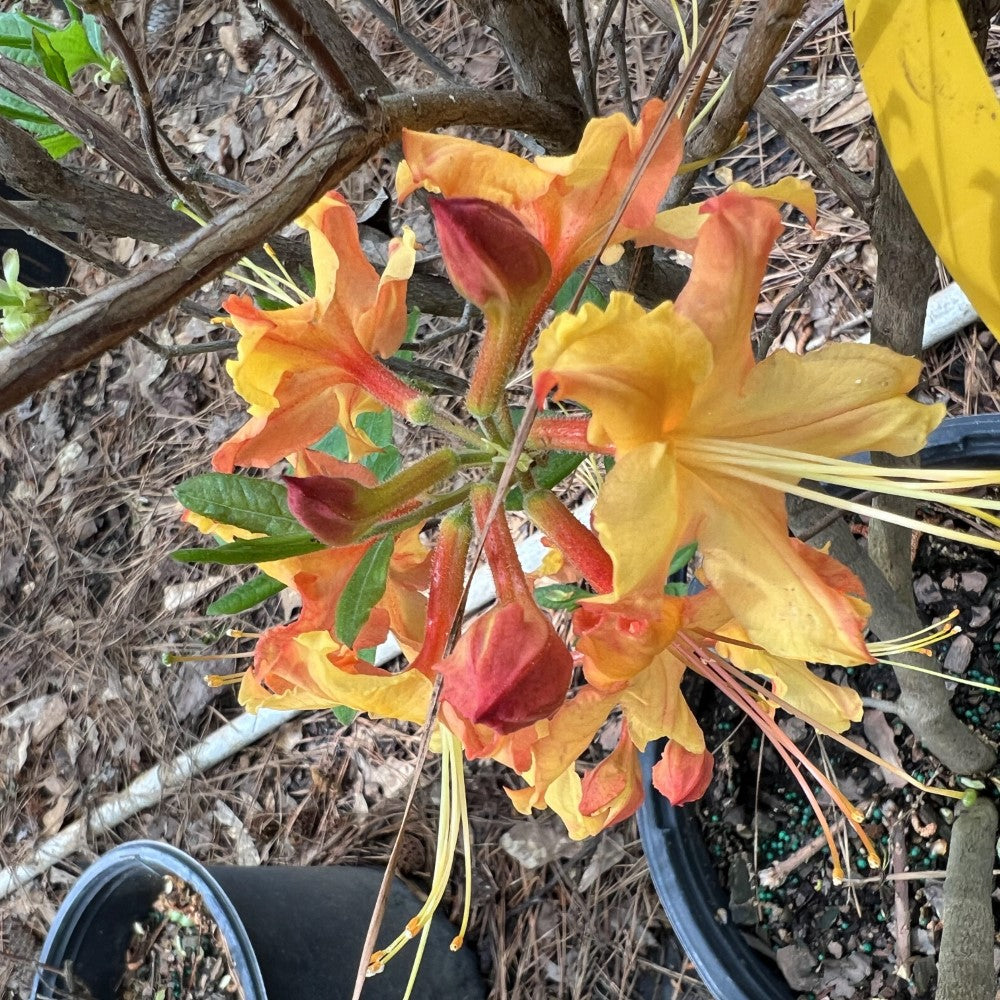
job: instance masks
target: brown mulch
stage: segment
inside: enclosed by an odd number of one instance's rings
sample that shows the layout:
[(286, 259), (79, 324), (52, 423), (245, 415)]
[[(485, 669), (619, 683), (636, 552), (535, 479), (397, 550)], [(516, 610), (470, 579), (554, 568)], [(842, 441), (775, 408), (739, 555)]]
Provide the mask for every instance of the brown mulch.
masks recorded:
[[(168, 552), (189, 540), (170, 490), (180, 479), (206, 469), (211, 451), (242, 422), (243, 407), (232, 393), (220, 357), (211, 354), (167, 361), (132, 342), (0, 417), (0, 863), (9, 866), (152, 765), (175, 756), (240, 712), (231, 691), (206, 688), (199, 664), (164, 666), (163, 652), (217, 652), (216, 673), (240, 669), (242, 661), (226, 657), (251, 648), (222, 634), (225, 623), (203, 616), (205, 604), (228, 588), (233, 576), (169, 561)], [(80, 871), (111, 844), (140, 837), (166, 840), (208, 863), (273, 864), (383, 863), (395, 836), (417, 743), (411, 731), (360, 718), (347, 731), (324, 713), (307, 713), (90, 845), (0, 904), (0, 997), (26, 998), (39, 946), (59, 902)], [(469, 799), (475, 831), (472, 944), (492, 985), (491, 998), (707, 998), (667, 925), (649, 879), (633, 821), (581, 846), (564, 839), (553, 816), (518, 817), (503, 794), (506, 772), (488, 763), (469, 767)], [(325, 128), (326, 97), (308, 69), (270, 34), (252, 71), (239, 68), (229, 36), (236, 5), (209, 0), (126, 0), (115, 7), (143, 49), (165, 133), (211, 170), (252, 186)], [(874, 257), (864, 225), (823, 191), (817, 232), (794, 220), (775, 255), (758, 321), (806, 272), (821, 241), (834, 234), (844, 241), (833, 262), (783, 317), (778, 343), (792, 349), (851, 334), (871, 303)], [(873, 153), (872, 127), (859, 98), (843, 27), (836, 19), (797, 54), (782, 85), (800, 93), (801, 115), (851, 167), (870, 169)], [(1000, 350), (990, 333), (972, 330), (928, 353), (925, 391), (957, 413), (997, 411)], [(448, 3), (420, 2), (407, 26), (463, 79), (488, 87), (508, 80), (502, 53)], [(732, 176), (759, 181), (763, 172), (809, 173), (780, 137), (754, 121), (747, 142), (701, 181), (699, 196), (718, 189)], [(393, 79), (427, 85), (438, 79), (393, 33), (354, 3), (347, 5), (359, 34)], [(407, 832), (401, 875), (425, 890), (433, 865), (436, 781), (433, 761), (422, 778), (417, 813)], [(669, 39), (657, 18), (633, 2), (627, 47), (635, 94), (645, 94)], [(161, 342), (186, 343), (212, 335), (204, 324), (174, 311), (148, 333)], [(136, 116), (125, 93), (88, 90), (88, 101), (136, 136)], [(393, 176), (385, 161), (351, 179), (344, 192), (359, 206)], [(600, 78), (602, 103), (612, 109), (619, 100), (615, 55), (608, 42)], [(151, 248), (122, 239), (96, 247), (129, 267), (142, 262)], [(245, 619), (256, 629), (285, 619), (288, 609), (277, 599)], [(446, 363), (461, 372), (469, 337), (441, 348)], [(213, 308), (236, 284), (227, 278), (204, 290), (200, 299)], [(104, 277), (78, 265), (73, 281), (87, 291), (105, 282)], [(454, 917), (461, 902), (457, 879), (446, 903)], [(539, 844), (549, 845), (543, 864), (529, 868)], [(95, 157), (79, 157), (114, 181)]]

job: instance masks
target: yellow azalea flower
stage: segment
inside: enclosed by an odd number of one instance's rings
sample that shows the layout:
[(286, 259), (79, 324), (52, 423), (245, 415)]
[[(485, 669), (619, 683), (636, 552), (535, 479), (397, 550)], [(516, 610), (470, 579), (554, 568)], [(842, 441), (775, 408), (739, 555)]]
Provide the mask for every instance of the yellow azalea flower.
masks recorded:
[(596, 447), (614, 446), (617, 458), (597, 501), (594, 525), (614, 564), (614, 601), (633, 594), (660, 594), (673, 552), (696, 539), (705, 577), (729, 607), (752, 642), (783, 658), (843, 663), (871, 662), (862, 634), (868, 611), (860, 586), (835, 560), (789, 538), (783, 492), (796, 490), (799, 479), (826, 480), (831, 459), (867, 449), (907, 455), (919, 450), (944, 414), (944, 405), (924, 406), (907, 398), (920, 376), (920, 361), (868, 345), (833, 345), (802, 358), (782, 351), (755, 365), (749, 335), (769, 251), (782, 226), (773, 202), (732, 190), (705, 203), (689, 281), (678, 298), (647, 313), (628, 295), (614, 292), (605, 313), (588, 304), (577, 315), (561, 314), (542, 335), (534, 356), (536, 397), (555, 389), (557, 398), (571, 397), (591, 410), (587, 439)]
[[(576, 153), (561, 157), (541, 156), (530, 162), (511, 153), (462, 138), (403, 130), (404, 157), (397, 171), (398, 196), (401, 201), (419, 187), (452, 198), (479, 198), (501, 205), (516, 216), (545, 249), (553, 266), (549, 292), (556, 291), (579, 264), (596, 254), (619, 205), (621, 195), (663, 111), (663, 101), (651, 98), (644, 106), (635, 126), (621, 113), (588, 122)], [(683, 138), (680, 122), (675, 119), (662, 140), (610, 242), (617, 244), (632, 238), (633, 233), (650, 230), (658, 207), (680, 162)]]
[(309, 232), (316, 283), (315, 296), (299, 305), (272, 311), (261, 310), (247, 297), (232, 296), (224, 303), (240, 336), (237, 358), (226, 365), (237, 391), (249, 404), (250, 421), (217, 451), (213, 464), (221, 471), (231, 471), (236, 465), (266, 467), (315, 443), (336, 424), (347, 433), (352, 459), (375, 449), (354, 424), (358, 415), (390, 405), (401, 409), (418, 394), (373, 360), (372, 355), (390, 356), (398, 349), (407, 329), (406, 288), (415, 260), (415, 238), (409, 230), (390, 244), (389, 260), (381, 277), (362, 254), (354, 213), (341, 196), (331, 191), (297, 220)]

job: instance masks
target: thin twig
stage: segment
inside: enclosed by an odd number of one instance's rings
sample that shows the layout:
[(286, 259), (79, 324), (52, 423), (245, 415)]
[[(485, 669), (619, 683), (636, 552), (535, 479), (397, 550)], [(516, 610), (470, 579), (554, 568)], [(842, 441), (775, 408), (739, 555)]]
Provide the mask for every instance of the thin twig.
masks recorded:
[(109, 0), (81, 0), (81, 8), (97, 18), (113, 43), (127, 74), (131, 91), (139, 117), (140, 131), (146, 151), (160, 178), (166, 186), (206, 218), (210, 215), (208, 207), (197, 191), (178, 177), (167, 162), (159, 138), (159, 128), (157, 123), (151, 94), (144, 73), (134, 49), (114, 14)]
[(211, 353), (219, 353), (227, 351), (235, 351), (237, 347), (237, 341), (212, 341), (180, 345), (166, 345), (160, 344), (145, 334), (139, 332), (134, 338), (149, 350), (162, 357), (169, 359)]
[[(626, 115), (633, 124), (637, 121), (637, 110), (633, 101), (629, 62), (626, 47), (627, 39), (624, 27), (615, 25), (611, 30), (611, 44), (615, 54), (619, 78), (619, 92)], [(623, 13), (627, 11), (627, 7), (623, 7)]]
[(776, 57), (773, 62), (765, 80), (765, 85), (771, 84), (791, 57), (813, 38), (821, 29), (838, 15), (843, 9), (843, 4), (837, 1), (811, 21), (792, 39), (788, 43)]
[(583, 0), (571, 0), (568, 6), (571, 21), (579, 53), (582, 89), (586, 109), (589, 117), (596, 117), (598, 109), (596, 82), (596, 63), (592, 60), (587, 28), (586, 13)]
[(774, 307), (761, 333), (755, 358), (759, 361), (766, 357), (780, 331), (780, 321), (789, 306), (809, 288), (842, 244), (842, 238), (836, 235), (823, 245), (809, 269), (792, 289), (783, 296)]
[[(611, 20), (615, 12), (622, 0), (606, 0), (595, 30), (591, 52), (591, 62), (594, 67), (595, 83), (596, 87), (596, 69), (600, 61), (600, 51)], [(628, 0), (624, 0), (626, 15), (627, 11)]]
[(279, 23), (291, 36), (295, 43), (308, 60), (317, 74), (339, 100), (344, 110), (355, 118), (364, 117), (365, 105), (351, 81), (341, 67), (338, 61), (312, 28), (308, 7), (304, 7), (302, 0), (266, 0), (266, 4)]
[(466, 333), (470, 330), (474, 318), (479, 315), (479, 311), (470, 303), (466, 302), (461, 317), (457, 323), (438, 333), (406, 346), (415, 351), (425, 351), (456, 336)]
[(164, 191), (163, 183), (140, 148), (135, 145), (79, 99), (31, 68), (4, 57), (0, 62), (0, 86), (9, 89), (23, 99), (40, 108), (65, 129), (82, 140), (92, 149), (124, 171), (151, 192)]
[(392, 30), (403, 44), (419, 59), (441, 77), (452, 83), (461, 82), (461, 76), (425, 45), (402, 24), (400, 19), (395, 17), (380, 4), (378, 0), (359, 0), (361, 6), (384, 25)]

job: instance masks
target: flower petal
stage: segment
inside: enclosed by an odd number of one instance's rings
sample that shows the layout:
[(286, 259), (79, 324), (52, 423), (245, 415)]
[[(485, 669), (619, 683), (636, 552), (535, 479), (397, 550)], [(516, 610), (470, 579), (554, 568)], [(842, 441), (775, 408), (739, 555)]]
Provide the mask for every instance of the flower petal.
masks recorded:
[[(746, 375), (740, 396), (700, 400), (685, 428), (686, 433), (743, 440), (829, 457), (839, 457), (863, 450), (882, 450), (898, 455), (910, 455), (924, 446), (928, 434), (938, 425), (946, 412), (943, 404), (925, 405), (909, 399), (907, 394), (918, 382), (922, 369), (921, 361), (875, 345), (832, 344), (803, 356), (778, 350)], [(804, 400), (801, 406), (791, 406), (789, 400)]]
[(614, 600), (638, 592), (661, 594), (671, 559), (678, 546), (683, 504), (685, 509), (690, 501), (678, 491), (674, 462), (668, 444), (652, 443), (635, 449), (620, 457), (606, 479), (595, 506), (594, 523), (602, 545), (611, 556), (614, 566)]
[(702, 572), (730, 609), (751, 640), (779, 656), (811, 661), (848, 664), (871, 661), (863, 637), (869, 607), (860, 600), (860, 582), (853, 595), (841, 589), (846, 581), (837, 562), (789, 537), (783, 495), (704, 468), (683, 470), (678, 490), (688, 508), (704, 514), (693, 527), (703, 559)]
[(599, 447), (613, 442), (620, 453), (650, 441), (663, 440), (686, 416), (698, 383), (708, 376), (712, 363), (710, 346), (698, 329), (667, 302), (648, 313), (626, 293), (612, 292), (606, 311), (588, 303), (576, 314), (563, 313), (543, 332), (533, 356), (536, 397), (541, 399), (554, 387), (556, 399), (572, 398), (592, 410), (587, 439)]
[(778, 209), (769, 200), (754, 198), (734, 192), (729, 192), (703, 203), (701, 211), (708, 216), (699, 232), (689, 279), (676, 301), (677, 312), (695, 323), (711, 343), (714, 358), (713, 375), (702, 384), (698, 397), (699, 407), (715, 398), (730, 396), (734, 386), (739, 386), (754, 364), (750, 334), (770, 251), (782, 228)]

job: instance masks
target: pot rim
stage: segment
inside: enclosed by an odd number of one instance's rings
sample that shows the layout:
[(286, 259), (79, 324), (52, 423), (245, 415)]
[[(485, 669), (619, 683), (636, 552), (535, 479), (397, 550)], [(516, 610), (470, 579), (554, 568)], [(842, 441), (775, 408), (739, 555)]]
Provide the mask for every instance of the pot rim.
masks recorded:
[[(262, 974), (250, 939), (234, 905), (222, 887), (203, 865), (178, 848), (153, 840), (137, 840), (118, 845), (103, 855), (83, 871), (60, 906), (45, 939), (39, 960), (44, 965), (59, 968), (76, 954), (79, 936), (84, 933), (95, 916), (94, 907), (109, 899), (118, 887), (139, 872), (181, 878), (199, 893), (209, 914), (218, 926), (224, 939), (231, 963), (246, 1000), (267, 1000)], [(39, 968), (32, 986), (32, 998), (51, 995), (59, 974)]]

